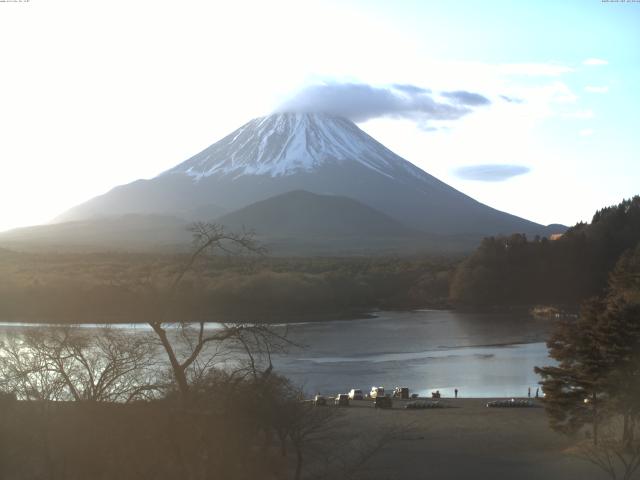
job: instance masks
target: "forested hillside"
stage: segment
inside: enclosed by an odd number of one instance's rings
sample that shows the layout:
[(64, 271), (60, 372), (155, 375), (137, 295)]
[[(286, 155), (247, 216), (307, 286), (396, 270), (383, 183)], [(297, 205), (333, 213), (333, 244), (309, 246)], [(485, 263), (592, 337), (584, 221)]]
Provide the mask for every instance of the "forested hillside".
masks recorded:
[(483, 306), (506, 305), (528, 305), (542, 303), (576, 305), (586, 298), (600, 294), (606, 286), (609, 274), (618, 260), (624, 252), (635, 247), (640, 241), (640, 197), (636, 196), (615, 206), (604, 208), (596, 212), (590, 224), (580, 223), (570, 229), (556, 241), (537, 237), (533, 239), (518, 234), (507, 237), (491, 237), (484, 239), (478, 249), (458, 267), (452, 281), (450, 293), (451, 299), (455, 304)]
[[(396, 309), (446, 306), (450, 278), (460, 258), (455, 257), (371, 258), (326, 258), (206, 257), (188, 273), (174, 299), (167, 303), (163, 295), (172, 279), (188, 259), (187, 255), (150, 255), (113, 253), (95, 254), (43, 254), (21, 253), (2, 250), (0, 254), (0, 319), (4, 321), (81, 322), (145, 322), (149, 315), (163, 315), (172, 320), (187, 320), (234, 321), (248, 318), (267, 321), (311, 319), (315, 316), (350, 316), (377, 308)], [(171, 312), (157, 312), (158, 305), (169, 308)]]

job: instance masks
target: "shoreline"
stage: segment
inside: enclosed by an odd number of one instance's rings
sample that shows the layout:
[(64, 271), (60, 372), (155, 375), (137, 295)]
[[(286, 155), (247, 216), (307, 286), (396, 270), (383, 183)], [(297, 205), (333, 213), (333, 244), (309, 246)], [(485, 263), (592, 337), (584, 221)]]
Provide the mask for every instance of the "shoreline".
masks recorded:
[[(260, 323), (270, 325), (278, 325), (307, 324), (319, 322), (337, 322), (357, 320), (374, 319), (385, 313), (453, 312), (463, 314), (488, 314), (507, 315), (511, 314), (533, 318), (539, 320), (553, 320), (553, 318), (534, 315), (531, 310), (535, 306), (495, 307), (456, 307), (448, 306), (441, 308), (433, 306), (424, 306), (411, 308), (375, 308), (363, 310), (352, 310), (336, 312), (297, 313), (289, 314), (282, 313), (259, 316), (247, 315), (220, 315), (218, 320), (205, 320), (206, 324)], [(95, 326), (110, 325), (147, 325), (147, 321), (116, 320), (94, 321), (48, 321), (40, 319), (26, 319), (4, 320), (0, 319), (0, 326), (22, 325), (27, 326), (76, 326), (91, 325)], [(184, 323), (197, 324), (201, 320), (189, 320)], [(169, 323), (180, 323), (178, 322), (165, 322)]]
[[(423, 396), (413, 399), (403, 399), (390, 397), (392, 401), (392, 408), (386, 410), (410, 410), (403, 408), (409, 403), (414, 401), (435, 402), (441, 404), (441, 408), (476, 408), (480, 406), (489, 410), (516, 410), (544, 408), (543, 402), (544, 398), (541, 395), (539, 398), (523, 396), (506, 396), (470, 397), (442, 397), (438, 399)], [(533, 406), (527, 407), (486, 407), (486, 402), (497, 400), (513, 400), (518, 401), (531, 401)], [(334, 407), (343, 409), (352, 408), (356, 409), (365, 408), (373, 408), (374, 399), (366, 398), (362, 400), (350, 400), (349, 407)], [(330, 395), (324, 395), (327, 400), (334, 398)], [(313, 397), (309, 398), (305, 398), (305, 401), (313, 401)], [(332, 404), (328, 408), (334, 408)]]
[[(376, 312), (381, 310), (369, 310), (363, 311), (324, 313), (271, 315), (262, 317), (246, 317), (236, 316), (234, 321), (222, 319), (216, 320), (206, 320), (204, 324), (219, 324), (226, 323), (230, 324), (239, 323), (260, 323), (270, 325), (287, 325), (299, 323), (311, 323), (329, 321), (342, 321), (359, 320), (377, 318)], [(97, 326), (148, 325), (147, 321), (132, 321), (128, 320), (108, 321), (101, 322), (97, 321), (89, 321), (83, 322), (71, 321), (67, 322), (51, 321), (47, 321), (32, 319), (17, 319), (15, 320), (0, 320), (0, 326), (12, 326), (16, 325), (29, 326), (54, 326), (58, 327), (63, 326)], [(184, 322), (187, 324), (198, 324), (200, 320), (190, 320)], [(393, 310), (396, 311), (409, 312), (418, 310)], [(181, 322), (166, 322), (168, 324)]]

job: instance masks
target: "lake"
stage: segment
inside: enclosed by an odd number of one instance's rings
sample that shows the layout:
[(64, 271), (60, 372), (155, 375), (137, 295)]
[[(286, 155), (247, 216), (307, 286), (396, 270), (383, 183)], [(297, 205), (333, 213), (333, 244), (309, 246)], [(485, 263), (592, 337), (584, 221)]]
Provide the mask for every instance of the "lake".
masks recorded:
[[(526, 396), (529, 386), (534, 394), (539, 379), (533, 371), (534, 366), (548, 365), (553, 363), (548, 357), (545, 341), (551, 326), (551, 321), (537, 319), (521, 314), (472, 313), (436, 310), (421, 310), (410, 312), (376, 312), (374, 318), (293, 323), (287, 326), (289, 339), (304, 347), (291, 349), (286, 355), (275, 355), (273, 361), (276, 371), (290, 378), (310, 395), (319, 392), (326, 394), (346, 393), (352, 388), (359, 388), (367, 393), (373, 385), (392, 389), (396, 386), (408, 386), (411, 392), (426, 395), (437, 389), (444, 396), (453, 396), (453, 390), (457, 388), (461, 397), (503, 397)], [(150, 333), (146, 325), (118, 325), (117, 327), (133, 334)], [(0, 334), (18, 328), (27, 328), (26, 324), (0, 323)], [(217, 324), (210, 324), (207, 328), (217, 328)], [(84, 325), (89, 329), (97, 325)]]
[(500, 397), (526, 396), (529, 386), (535, 392), (539, 378), (533, 371), (533, 367), (552, 364), (544, 342), (551, 326), (550, 321), (535, 319), (527, 315), (466, 313), (449, 311), (424, 310), (411, 312), (379, 312), (376, 318), (294, 324), (289, 327), (289, 335), (296, 342), (307, 345), (306, 349), (290, 351), (288, 355), (277, 357), (274, 362), (276, 369), (298, 383), (310, 394), (317, 392), (333, 394), (359, 388), (367, 393), (373, 385), (391, 389), (396, 386), (408, 386), (412, 393), (428, 394), (437, 389), (445, 396), (453, 396), (453, 389), (458, 388), (460, 397)]

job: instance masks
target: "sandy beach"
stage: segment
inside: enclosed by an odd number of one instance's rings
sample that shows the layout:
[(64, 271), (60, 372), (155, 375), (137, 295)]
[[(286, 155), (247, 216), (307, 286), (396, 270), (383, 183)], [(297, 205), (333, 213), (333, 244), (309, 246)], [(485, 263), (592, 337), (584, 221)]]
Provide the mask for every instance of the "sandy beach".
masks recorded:
[(544, 408), (539, 404), (531, 408), (486, 408), (487, 399), (441, 399), (446, 408), (415, 410), (403, 409), (407, 401), (395, 400), (393, 410), (374, 409), (370, 400), (351, 402), (350, 408), (344, 408), (345, 427), (355, 434), (361, 434), (364, 438), (389, 432), (390, 439), (366, 466), (368, 479), (430, 478), (442, 480), (455, 479), (563, 479), (606, 479), (597, 469), (586, 462), (572, 456), (568, 450), (572, 444), (570, 439), (554, 432), (549, 428)]

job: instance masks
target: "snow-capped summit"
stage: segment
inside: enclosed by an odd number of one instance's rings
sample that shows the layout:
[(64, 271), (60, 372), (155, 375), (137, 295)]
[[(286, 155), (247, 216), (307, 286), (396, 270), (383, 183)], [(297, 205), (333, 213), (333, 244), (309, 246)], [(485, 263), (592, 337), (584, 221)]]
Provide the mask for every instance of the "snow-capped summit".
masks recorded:
[[(265, 117), (256, 118), (191, 158), (149, 180), (139, 180), (116, 188), (68, 211), (59, 217), (57, 221), (82, 220), (97, 216), (132, 214), (154, 214), (178, 216), (186, 220), (212, 220), (252, 204), (293, 191), (305, 191), (317, 195), (347, 197), (374, 209), (413, 230), (444, 235), (463, 234), (478, 239), (485, 235), (520, 233), (546, 234), (543, 226), (497, 210), (482, 204), (435, 178), (394, 153), (368, 135), (349, 120), (318, 113), (276, 113)], [(282, 201), (268, 202), (266, 206), (282, 205)], [(294, 203), (298, 197), (284, 196)], [(320, 197), (307, 197), (318, 203)], [(286, 215), (283, 210), (273, 215)], [(315, 209), (308, 207), (310, 216)]]
[(196, 179), (212, 176), (229, 176), (234, 178), (244, 175), (267, 175), (273, 177), (291, 175), (302, 172), (312, 172), (326, 163), (333, 164), (354, 161), (382, 175), (392, 178), (399, 173), (421, 176), (424, 172), (395, 154), (361, 130), (350, 120), (321, 113), (277, 113), (269, 116), (254, 119), (198, 154), (164, 173), (163, 175), (181, 173), (186, 174)]

